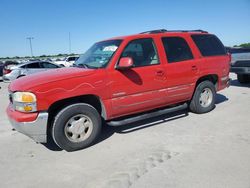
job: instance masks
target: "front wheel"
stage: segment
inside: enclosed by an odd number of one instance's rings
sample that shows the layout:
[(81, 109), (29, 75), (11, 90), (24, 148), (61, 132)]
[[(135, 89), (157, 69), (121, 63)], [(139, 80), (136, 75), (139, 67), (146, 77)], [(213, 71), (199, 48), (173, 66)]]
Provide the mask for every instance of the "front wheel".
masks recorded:
[(82, 103), (73, 104), (68, 106), (63, 109), (56, 115), (52, 128), (52, 135), (53, 139), (58, 146), (62, 149), (69, 151), (73, 151), (85, 148), (93, 144), (99, 136), (101, 129), (102, 122), (99, 114), (95, 108), (88, 104)]
[(199, 114), (206, 113), (214, 109), (215, 107), (215, 98), (216, 92), (215, 87), (213, 83), (209, 81), (202, 81), (196, 88), (194, 94), (189, 106), (190, 110), (195, 113)]

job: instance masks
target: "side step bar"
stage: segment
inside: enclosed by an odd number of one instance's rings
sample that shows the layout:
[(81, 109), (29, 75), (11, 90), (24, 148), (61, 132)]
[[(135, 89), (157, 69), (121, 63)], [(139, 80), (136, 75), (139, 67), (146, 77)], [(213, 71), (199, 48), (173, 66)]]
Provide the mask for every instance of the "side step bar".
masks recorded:
[(150, 112), (135, 116), (131, 117), (129, 117), (122, 119), (112, 120), (107, 122), (108, 125), (113, 126), (119, 126), (123, 125), (128, 124), (139, 121), (154, 117), (159, 116), (165, 114), (174, 112), (186, 109), (188, 107), (187, 103), (185, 103), (183, 104), (178, 106), (170, 107), (172, 108), (161, 109), (156, 111)]

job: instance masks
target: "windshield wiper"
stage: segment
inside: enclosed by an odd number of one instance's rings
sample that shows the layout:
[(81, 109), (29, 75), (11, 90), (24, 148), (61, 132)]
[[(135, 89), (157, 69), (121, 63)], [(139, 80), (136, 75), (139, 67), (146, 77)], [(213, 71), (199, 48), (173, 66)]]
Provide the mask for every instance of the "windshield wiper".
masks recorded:
[(83, 63), (79, 63), (81, 64), (77, 64), (76, 67), (82, 67), (88, 69), (96, 69), (96, 67)]

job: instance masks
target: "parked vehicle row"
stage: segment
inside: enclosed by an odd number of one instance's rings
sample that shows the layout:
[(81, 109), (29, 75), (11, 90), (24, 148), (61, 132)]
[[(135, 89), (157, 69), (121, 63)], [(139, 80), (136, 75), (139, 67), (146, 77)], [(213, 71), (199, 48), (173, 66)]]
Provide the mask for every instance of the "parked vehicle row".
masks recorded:
[(58, 65), (50, 62), (36, 61), (35, 62), (31, 62), (14, 65), (10, 66), (6, 66), (4, 69), (3, 80), (5, 82), (10, 82), (21, 77), (36, 73), (43, 71), (60, 68), (62, 67)]
[(0, 61), (0, 78), (3, 74), (4, 63)]
[(99, 136), (102, 128), (102, 124), (105, 120), (109, 125), (118, 126), (158, 115), (183, 109), (188, 107), (193, 113), (206, 113), (214, 109), (216, 92), (229, 86), (229, 80), (230, 58), (220, 40), (214, 35), (202, 30), (184, 31), (153, 30), (130, 36), (114, 38), (95, 43), (91, 48), (76, 61), (75, 66), (65, 69), (50, 70), (45, 72), (27, 76), (16, 80), (9, 85), (10, 103), (7, 109), (7, 113), (11, 123), (16, 130), (32, 138), (37, 142), (46, 143), (50, 138), (61, 148), (68, 151), (72, 151), (85, 148), (95, 143)]
[(73, 66), (73, 65), (75, 62), (79, 57), (80, 56), (69, 56), (64, 59), (59, 61), (54, 61), (54, 63), (59, 64), (57, 65), (68, 67)]
[(55, 61), (51, 61), (49, 58), (49, 61), (44, 61), (32, 59), (32, 61), (7, 61), (4, 63), (0, 63), (0, 76), (3, 76), (3, 81), (8, 82), (10, 82), (16, 79), (27, 75), (36, 73), (38, 72), (47, 70), (55, 68), (68, 67), (72, 66), (79, 57), (80, 56), (69, 56), (65, 58), (63, 59), (65, 60)]

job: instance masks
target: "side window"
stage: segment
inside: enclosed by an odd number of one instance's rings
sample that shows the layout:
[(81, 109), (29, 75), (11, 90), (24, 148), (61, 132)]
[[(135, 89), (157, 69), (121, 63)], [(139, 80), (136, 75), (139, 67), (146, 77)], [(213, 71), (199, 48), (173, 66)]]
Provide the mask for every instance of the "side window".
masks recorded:
[(221, 42), (216, 36), (212, 35), (207, 35), (202, 34), (204, 35), (193, 35), (191, 36), (193, 40), (199, 49), (202, 55), (205, 56), (210, 56), (225, 55), (226, 53), (225, 47), (224, 46)]
[(124, 50), (121, 57), (130, 57), (133, 59), (135, 67), (145, 66), (150, 65), (159, 64), (157, 53), (152, 39), (136, 39), (138, 40), (134, 40), (129, 43)]
[(26, 64), (26, 68), (36, 69), (40, 68), (40, 67), (39, 63), (31, 63), (27, 65)]
[(193, 59), (193, 55), (190, 49), (190, 48), (185, 40), (186, 39), (184, 39), (180, 37), (163, 37), (162, 40), (167, 58), (168, 59), (168, 63), (171, 63), (183, 61)]
[(41, 64), (40, 62), (41, 68), (57, 68), (59, 67), (55, 65), (47, 62), (42, 62)]
[(76, 61), (77, 59), (77, 57), (70, 57), (69, 56), (68, 61)]

